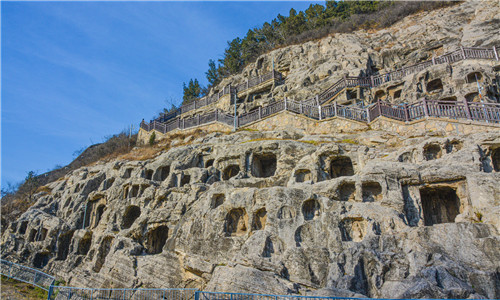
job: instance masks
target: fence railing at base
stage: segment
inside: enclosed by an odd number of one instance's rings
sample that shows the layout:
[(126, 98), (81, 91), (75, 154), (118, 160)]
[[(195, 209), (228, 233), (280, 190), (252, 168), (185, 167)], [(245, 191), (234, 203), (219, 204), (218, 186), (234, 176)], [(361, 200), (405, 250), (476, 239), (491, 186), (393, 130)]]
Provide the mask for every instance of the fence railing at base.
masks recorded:
[(149, 300), (196, 300), (198, 289), (178, 289), (174, 288), (160, 289), (156, 289), (140, 288), (136, 289), (120, 288), (111, 288), (107, 289), (101, 288), (83, 288), (59, 286), (52, 286), (48, 300), (94, 300), (98, 299)]
[[(344, 300), (394, 300), (388, 299), (336, 297), (318, 296), (296, 295), (284, 295), (241, 293), (199, 291), (198, 289), (186, 288), (167, 288), (163, 289), (147, 288), (88, 288), (61, 286), (54, 286), (54, 277), (41, 271), (10, 262), (2, 259), (0, 262), (0, 270), (2, 275), (37, 286), (48, 291), (47, 300), (95, 300), (99, 299), (120, 300), (222, 300)], [(39, 280), (29, 280), (33, 277), (23, 277), (27, 274), (36, 274)], [(44, 284), (50, 282), (49, 287)], [(17, 272), (16, 270), (21, 270), (21, 273)], [(18, 269), (13, 270), (13, 267)]]
[(7, 277), (36, 286), (49, 292), (49, 287), (54, 284), (55, 278), (41, 271), (28, 267), (21, 265), (5, 260), (1, 259), (0, 262), (1, 270), (1, 274)]

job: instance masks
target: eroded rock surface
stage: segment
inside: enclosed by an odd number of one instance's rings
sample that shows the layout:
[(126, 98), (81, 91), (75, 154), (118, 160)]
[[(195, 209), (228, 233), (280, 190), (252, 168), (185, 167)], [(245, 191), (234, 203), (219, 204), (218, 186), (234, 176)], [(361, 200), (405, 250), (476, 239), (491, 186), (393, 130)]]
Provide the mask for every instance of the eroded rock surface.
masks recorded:
[[(213, 133), (198, 139), (189, 145), (174, 148), (147, 161), (114, 161), (76, 170), (66, 177), (47, 186), (52, 191), (38, 194), (37, 203), (16, 222), (11, 224), (2, 234), (2, 256), (42, 268), (63, 278), (72, 286), (93, 286), (193, 287), (217, 291), (385, 297), (480, 297), (499, 298), (500, 239), (499, 231), (500, 191), (497, 153), (500, 149), (500, 136), (494, 133), (442, 137), (438, 136), (404, 137), (383, 132), (369, 131), (370, 139), (360, 135), (332, 136), (309, 136), (289, 131), (283, 132), (239, 132), (231, 134)], [(225, 174), (230, 165), (235, 171)]]

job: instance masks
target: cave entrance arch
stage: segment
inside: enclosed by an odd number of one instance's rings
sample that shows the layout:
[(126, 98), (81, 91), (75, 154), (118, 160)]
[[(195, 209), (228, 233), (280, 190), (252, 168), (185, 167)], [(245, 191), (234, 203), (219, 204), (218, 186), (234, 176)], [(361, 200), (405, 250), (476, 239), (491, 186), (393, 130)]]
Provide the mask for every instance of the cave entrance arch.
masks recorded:
[(277, 159), (275, 154), (269, 153), (263, 154), (255, 154), (253, 158), (252, 171), (252, 175), (255, 177), (260, 177), (262, 178), (274, 176), (277, 166)]
[(239, 236), (243, 235), (247, 232), (248, 226), (248, 216), (244, 208), (238, 208), (230, 210), (226, 217), (225, 228), (226, 236)]
[(233, 177), (234, 177), (240, 172), (240, 168), (239, 165), (230, 165), (224, 169), (223, 174), (223, 180), (228, 180)]
[(340, 157), (335, 157), (331, 159), (330, 166), (330, 174), (331, 178), (335, 178), (345, 176), (350, 176), (354, 175), (354, 170), (352, 162), (350, 158), (345, 156), (338, 156)]
[(446, 223), (450, 223), (454, 222), (456, 217), (460, 212), (460, 200), (456, 193), (456, 190), (450, 187), (424, 187), (420, 189), (420, 194), (422, 206), (424, 221), (424, 226), (431, 226), (435, 224)]
[(135, 221), (140, 215), (141, 211), (139, 207), (134, 205), (130, 205), (132, 206), (127, 207), (123, 216), (122, 226), (121, 224), (122, 229), (126, 229), (130, 228)]
[(168, 237), (168, 233), (169, 229), (166, 225), (161, 225), (151, 230), (147, 233), (146, 240), (147, 240), (146, 245), (146, 252), (149, 254), (157, 254), (161, 253)]

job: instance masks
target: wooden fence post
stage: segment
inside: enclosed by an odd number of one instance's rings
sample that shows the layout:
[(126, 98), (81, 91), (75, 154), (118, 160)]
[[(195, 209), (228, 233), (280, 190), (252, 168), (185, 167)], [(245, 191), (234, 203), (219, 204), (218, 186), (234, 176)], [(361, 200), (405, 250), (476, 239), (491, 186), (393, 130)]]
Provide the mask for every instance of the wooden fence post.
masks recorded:
[(468, 119), (471, 120), (472, 120), (472, 115), (471, 115), (469, 106), (466, 98), (464, 98), (464, 109), (466, 113)]
[(464, 47), (463, 46), (459, 47), (461, 48), (461, 52), (464, 60), (466, 59), (465, 50), (464, 52)]
[(498, 61), (499, 59), (498, 53), (496, 49), (496, 46), (493, 46), (493, 50), (495, 55), (496, 60)]
[(337, 116), (337, 104), (338, 103), (334, 102), (334, 116)]
[(427, 104), (427, 102), (425, 98), (422, 99), (422, 104), (424, 112), (425, 117), (429, 117), (428, 109)]
[(258, 113), (259, 119), (263, 119), (262, 118), (261, 106), (259, 106), (258, 109)]
[(432, 64), (435, 65), (436, 63), (435, 62), (435, 58), (433, 55), (432, 60)]
[(367, 123), (370, 123), (371, 122), (370, 118), (370, 114), (368, 106), (365, 110), (366, 110), (367, 119)]
[(373, 75), (371, 75), (370, 78), (370, 87), (374, 87), (374, 82)]
[(404, 106), (405, 120), (407, 123), (409, 120), (409, 115), (408, 106), (405, 102)]
[(322, 120), (322, 107), (320, 106), (318, 106), (319, 118), (319, 120)]
[(284, 109), (286, 112), (287, 108), (287, 99), (285, 96), (284, 103)]

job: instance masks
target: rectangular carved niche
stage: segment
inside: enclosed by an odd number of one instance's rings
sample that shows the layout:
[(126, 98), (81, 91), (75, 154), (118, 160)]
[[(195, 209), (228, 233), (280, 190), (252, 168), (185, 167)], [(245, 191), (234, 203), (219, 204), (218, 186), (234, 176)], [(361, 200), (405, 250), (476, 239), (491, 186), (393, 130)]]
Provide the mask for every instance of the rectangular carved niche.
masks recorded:
[(453, 223), (458, 215), (464, 212), (464, 208), (468, 205), (466, 186), (465, 181), (455, 181), (455, 182), (432, 184), (427, 184), (419, 187), (420, 200), (422, 209), (422, 216), (425, 226), (431, 226), (435, 224), (446, 223)]

